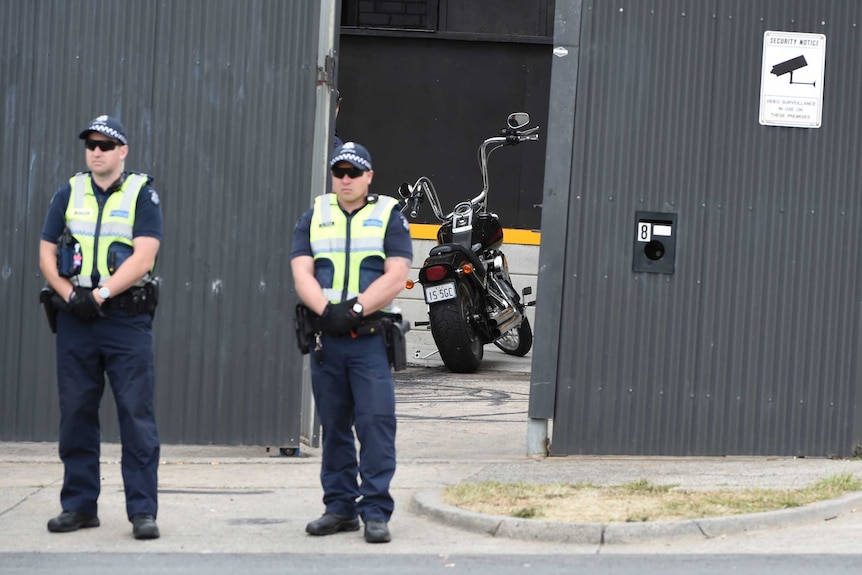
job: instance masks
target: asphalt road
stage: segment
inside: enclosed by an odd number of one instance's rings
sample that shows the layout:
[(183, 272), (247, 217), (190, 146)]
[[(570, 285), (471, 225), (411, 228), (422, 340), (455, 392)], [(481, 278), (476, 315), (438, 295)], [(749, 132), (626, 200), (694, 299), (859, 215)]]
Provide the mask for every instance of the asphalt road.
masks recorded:
[(848, 575), (858, 573), (862, 555), (659, 555), (603, 556), (587, 555), (458, 555), (448, 556), (419, 554), (403, 555), (388, 555), (382, 552), (374, 555), (252, 554), (201, 555), (197, 554), (134, 555), (122, 554), (24, 554), (0, 555), (0, 572), (4, 575), (38, 575), (42, 574), (91, 575), (111, 573), (165, 575), (207, 574), (212, 575), (260, 575), (292, 573), (330, 575), (436, 574), (551, 575), (593, 574), (612, 575), (778, 575)]

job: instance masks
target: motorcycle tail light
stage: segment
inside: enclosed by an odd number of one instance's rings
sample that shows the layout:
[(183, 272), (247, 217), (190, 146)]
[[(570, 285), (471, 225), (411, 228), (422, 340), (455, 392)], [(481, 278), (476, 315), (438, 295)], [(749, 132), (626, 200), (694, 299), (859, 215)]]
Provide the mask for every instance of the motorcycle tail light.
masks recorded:
[(461, 270), (464, 274), (468, 275), (472, 273), (474, 268), (472, 264), (468, 263), (467, 263), (462, 266)]
[(425, 273), (427, 280), (432, 282), (437, 281), (444, 279), (447, 275), (447, 267), (440, 265), (434, 265), (426, 268)]

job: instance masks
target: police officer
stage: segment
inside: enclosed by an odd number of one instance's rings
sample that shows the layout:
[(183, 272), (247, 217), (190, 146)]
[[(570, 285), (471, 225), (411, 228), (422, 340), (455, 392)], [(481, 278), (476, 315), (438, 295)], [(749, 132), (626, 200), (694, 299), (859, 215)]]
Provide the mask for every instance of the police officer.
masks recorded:
[[(310, 535), (329, 535), (337, 532), (358, 530), (362, 518), (366, 542), (383, 543), (392, 539), (387, 525), (395, 505), (388, 489), (396, 468), (395, 451), (396, 424), (394, 386), (384, 338), (379, 333), (355, 337), (360, 326), (386, 309), (405, 285), (413, 255), (409, 227), (392, 197), (368, 194), (373, 175), (370, 153), (360, 144), (348, 141), (334, 151), (330, 164), (333, 193), (316, 197), (312, 210), (302, 215), (296, 225), (291, 263), (296, 289), (301, 301), (318, 316), (322, 335), (311, 357), (312, 388), (322, 428), (322, 463), (320, 476), (324, 494), (325, 514), (305, 527)], [(360, 443), (358, 463), (354, 440)]]
[(126, 130), (116, 118), (102, 115), (94, 119), (78, 136), (84, 140), (87, 172), (77, 173), (53, 195), (41, 235), (40, 268), (54, 294), (53, 300), (59, 311), (56, 318), (56, 356), (60, 409), (59, 454), (65, 470), (60, 499), (63, 513), (47, 522), (49, 532), (67, 532), (99, 526), (97, 503), (100, 491), (100, 434), (99, 409), (107, 373), (116, 402), (122, 445), (121, 469), (125, 488), (126, 510), (136, 539), (158, 539), (157, 514), (157, 474), (160, 446), (154, 414), (154, 372), (152, 338), (152, 323), (157, 295), (151, 277), (162, 234), (162, 218), (158, 194), (150, 185), (152, 179), (148, 175), (123, 171), (128, 149)]

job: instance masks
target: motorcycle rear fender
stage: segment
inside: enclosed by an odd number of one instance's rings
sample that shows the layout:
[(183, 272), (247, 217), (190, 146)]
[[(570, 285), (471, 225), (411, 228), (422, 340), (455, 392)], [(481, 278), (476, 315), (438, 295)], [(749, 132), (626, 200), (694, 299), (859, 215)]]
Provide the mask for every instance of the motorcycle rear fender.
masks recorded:
[[(424, 285), (435, 283), (442, 281), (457, 278), (456, 270), (460, 268), (462, 263), (454, 254), (447, 254), (427, 257), (419, 273), (419, 281)], [(446, 269), (445, 276), (438, 280), (430, 281), (427, 276), (427, 269), (434, 266), (442, 266)]]
[(473, 273), (479, 278), (484, 278), (486, 272), (484, 266), (474, 252), (457, 244), (443, 244), (433, 247), (430, 254), (426, 259), (420, 272), (420, 280), (423, 284), (427, 279), (424, 272), (428, 267), (436, 265), (442, 265), (448, 267), (447, 277), (456, 277), (456, 270), (460, 269), (464, 264), (469, 263), (473, 266)]
[(443, 258), (450, 257), (451, 259), (442, 261), (450, 261), (452, 265), (456, 265), (460, 267), (466, 263), (473, 264), (473, 267), (483, 278), (485, 274), (485, 266), (474, 251), (459, 244), (441, 244), (431, 248), (428, 257), (425, 261), (425, 265), (429, 265), (428, 262), (438, 257)]

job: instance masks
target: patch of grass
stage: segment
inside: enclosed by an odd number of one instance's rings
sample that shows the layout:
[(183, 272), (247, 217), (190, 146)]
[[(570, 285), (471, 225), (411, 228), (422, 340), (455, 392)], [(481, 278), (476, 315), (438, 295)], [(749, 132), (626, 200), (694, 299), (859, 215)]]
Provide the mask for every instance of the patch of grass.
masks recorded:
[(853, 474), (848, 472), (848, 473), (839, 474), (828, 477), (813, 483), (807, 488), (815, 492), (842, 494), (855, 491), (862, 489), (862, 481)]
[(630, 493), (666, 493), (677, 485), (658, 485), (653, 483), (646, 479), (639, 479), (625, 483), (619, 486), (621, 489)]
[(538, 518), (542, 517), (542, 511), (534, 507), (523, 508), (514, 510), (510, 515), (517, 518)]
[(639, 522), (688, 519), (762, 512), (798, 507), (862, 490), (862, 481), (849, 472), (828, 477), (799, 489), (778, 490), (774, 489), (687, 491), (677, 489), (675, 485), (659, 485), (642, 478), (616, 486), (602, 487), (584, 483), (577, 484), (565, 483), (543, 484), (490, 482), (466, 483), (444, 489), (443, 499), (446, 503), (478, 512), (524, 518), (540, 518), (559, 521), (598, 522)]

